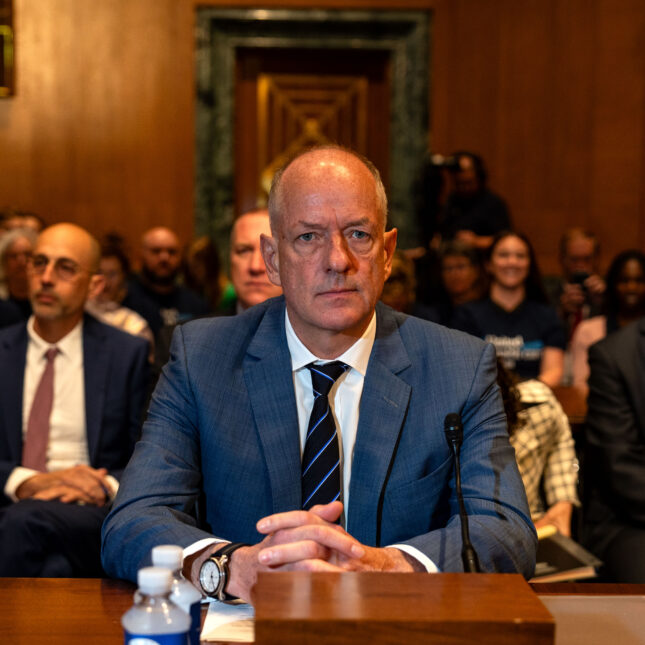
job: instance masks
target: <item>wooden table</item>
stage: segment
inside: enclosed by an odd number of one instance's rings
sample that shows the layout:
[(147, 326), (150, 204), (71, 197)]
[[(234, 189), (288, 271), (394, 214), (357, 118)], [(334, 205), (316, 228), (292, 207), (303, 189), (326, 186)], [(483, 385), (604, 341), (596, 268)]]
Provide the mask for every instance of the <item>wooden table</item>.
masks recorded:
[[(37, 645), (44, 643), (55, 645), (73, 645), (77, 643), (90, 643), (94, 645), (115, 645), (124, 641), (120, 621), (121, 616), (132, 603), (133, 584), (120, 581), (93, 579), (31, 579), (5, 578), (0, 580), (0, 633), (3, 643)], [(645, 585), (618, 585), (565, 583), (531, 584), (539, 596), (559, 594), (603, 595), (645, 595)]]
[(120, 622), (121, 615), (132, 605), (134, 585), (121, 581), (94, 579), (43, 579), (5, 578), (0, 580), (0, 633), (4, 643), (46, 643), (70, 645), (77, 643), (112, 644), (123, 643), (123, 634)]

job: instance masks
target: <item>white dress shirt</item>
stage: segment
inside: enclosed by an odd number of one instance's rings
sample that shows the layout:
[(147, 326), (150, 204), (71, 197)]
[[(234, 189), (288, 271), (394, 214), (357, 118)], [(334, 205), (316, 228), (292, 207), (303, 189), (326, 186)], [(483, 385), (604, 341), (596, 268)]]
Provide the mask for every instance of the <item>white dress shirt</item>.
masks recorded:
[[(64, 337), (55, 344), (51, 344), (42, 339), (34, 330), (34, 319), (32, 315), (27, 324), (28, 340), (23, 389), (22, 426), (23, 442), (26, 436), (28, 421), (35, 394), (46, 366), (46, 352), (51, 348), (57, 347), (58, 353), (54, 360), (54, 396), (50, 420), (50, 430), (47, 454), (47, 471), (51, 472), (73, 467), (80, 464), (89, 465), (89, 456), (87, 442), (83, 358), (82, 320)], [(23, 482), (39, 472), (19, 465), (11, 473), (5, 485), (4, 492), (12, 501), (17, 501), (16, 491)], [(112, 477), (107, 476), (114, 495), (119, 483)]]
[[(359, 419), (359, 408), (365, 376), (376, 333), (376, 319), (374, 315), (362, 336), (345, 352), (333, 361), (343, 362), (351, 368), (342, 374), (332, 387), (328, 395), (331, 411), (341, 439), (339, 445), (342, 468), (341, 475), (341, 500), (347, 510), (349, 507), (349, 491), (352, 459)], [(307, 366), (312, 363), (324, 364), (332, 361), (319, 359), (307, 349), (297, 336), (285, 312), (286, 337), (291, 357), (293, 378), (299, 426), (300, 450), (302, 457), (309, 422), (314, 402), (311, 374)]]
[[(341, 489), (341, 497), (346, 513), (351, 511), (349, 493), (353, 455), (358, 426), (360, 403), (366, 373), (376, 334), (376, 314), (374, 313), (363, 335), (348, 349), (333, 361), (343, 362), (351, 368), (341, 375), (331, 389), (328, 396), (331, 411), (341, 438), (339, 445), (342, 468)], [(309, 351), (299, 339), (290, 322), (288, 314), (285, 309), (285, 324), (287, 343), (291, 357), (293, 378), (298, 418), (301, 456), (303, 452), (309, 420), (313, 406), (314, 398), (310, 371), (306, 366), (314, 362), (322, 364), (332, 361), (319, 358)], [(428, 572), (438, 572), (438, 567), (426, 555), (410, 545), (396, 544), (391, 546), (405, 552), (420, 562)], [(184, 549), (185, 557), (217, 541), (213, 539), (204, 539)]]

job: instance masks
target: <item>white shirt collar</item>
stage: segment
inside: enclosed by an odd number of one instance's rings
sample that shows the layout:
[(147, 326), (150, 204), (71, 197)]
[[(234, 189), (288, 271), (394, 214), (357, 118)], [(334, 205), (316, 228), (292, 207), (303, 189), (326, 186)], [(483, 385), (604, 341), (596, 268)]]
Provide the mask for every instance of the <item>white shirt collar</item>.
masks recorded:
[(37, 350), (39, 355), (44, 355), (47, 350), (52, 347), (57, 347), (59, 351), (62, 355), (71, 356), (76, 352), (79, 342), (82, 342), (82, 337), (83, 319), (81, 319), (71, 331), (57, 342), (53, 344), (49, 343), (40, 337), (36, 332), (34, 328), (34, 315), (29, 318), (27, 325), (27, 329), (29, 340)]
[[(362, 335), (355, 343), (336, 359), (348, 365), (360, 373), (364, 378), (366, 373), (375, 338), (376, 328), (376, 313), (374, 312), (369, 324)], [(298, 337), (290, 322), (288, 313), (285, 308), (285, 323), (286, 335), (292, 363), (292, 371), (296, 372), (313, 362), (330, 362), (326, 359), (321, 359), (308, 350)]]

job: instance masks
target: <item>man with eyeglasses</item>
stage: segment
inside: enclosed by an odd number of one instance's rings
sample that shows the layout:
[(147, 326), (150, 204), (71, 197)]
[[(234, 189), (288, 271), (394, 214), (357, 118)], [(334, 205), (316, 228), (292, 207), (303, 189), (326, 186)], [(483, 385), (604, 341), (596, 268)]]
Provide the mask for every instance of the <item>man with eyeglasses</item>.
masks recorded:
[(38, 577), (102, 576), (100, 561), (100, 528), (138, 436), (148, 382), (146, 341), (104, 324), (83, 312), (87, 296), (100, 292), (104, 278), (97, 272), (100, 253), (97, 241), (83, 229), (73, 224), (60, 224), (47, 228), (39, 237), (28, 265), (29, 292), (34, 315), (26, 322), (0, 330), (0, 536), (0, 576)]

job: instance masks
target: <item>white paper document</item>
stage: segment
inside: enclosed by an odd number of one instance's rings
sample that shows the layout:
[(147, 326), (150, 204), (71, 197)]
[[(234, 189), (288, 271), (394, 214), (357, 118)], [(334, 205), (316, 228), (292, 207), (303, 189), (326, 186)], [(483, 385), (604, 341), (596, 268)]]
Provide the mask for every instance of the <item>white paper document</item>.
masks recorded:
[(254, 608), (249, 604), (232, 605), (219, 602), (210, 602), (206, 618), (202, 629), (201, 636), (201, 641), (216, 641), (254, 643)]

